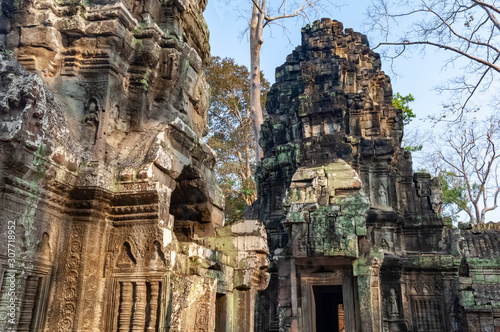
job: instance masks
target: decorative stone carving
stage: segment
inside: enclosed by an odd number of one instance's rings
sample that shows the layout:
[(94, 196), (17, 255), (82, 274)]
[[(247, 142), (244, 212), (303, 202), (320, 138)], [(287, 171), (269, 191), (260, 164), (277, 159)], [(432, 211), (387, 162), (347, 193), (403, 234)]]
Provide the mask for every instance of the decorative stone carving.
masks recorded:
[(440, 178), (433, 178), (431, 182), (431, 193), (430, 197), (432, 210), (437, 214), (441, 214), (442, 202), (443, 204), (442, 191), (441, 183), (439, 179)]
[(101, 111), (100, 111), (96, 98), (91, 98), (88, 102), (88, 104), (85, 110), (85, 116), (83, 122), (85, 127), (86, 137), (92, 144), (95, 144), (97, 137), (98, 130), (101, 116), (100, 115)]
[(389, 299), (390, 305), (390, 312), (391, 316), (399, 316), (399, 310), (398, 306), (396, 293), (393, 287), (390, 290), (390, 295)]
[(379, 198), (379, 202), (381, 206), (387, 206), (388, 204), (388, 199), (387, 195), (388, 195), (387, 189), (385, 184), (381, 182), (379, 185), (378, 192)]
[[(258, 167), (259, 201), (253, 209), (268, 227), (251, 218), (231, 226), (223, 226), (223, 200), (213, 174), (215, 155), (201, 138), (206, 126), (207, 94), (204, 66), (209, 56), (208, 33), (201, 14), (207, 1), (123, 1), (78, 5), (50, 0), (46, 2), (2, 2), (0, 21), (0, 40), (10, 52), (0, 53), (0, 211), (1, 247), (5, 249), (8, 223), (15, 222), (16, 249), (14, 274), (19, 282), (20, 311), (11, 325), (6, 316), (8, 258), (0, 253), (0, 328), (22, 331), (156, 331), (167, 327), (172, 331), (213, 331), (215, 327), (246, 332), (274, 330), (312, 331), (316, 315), (308, 304), (315, 296), (327, 300), (326, 307), (334, 308), (339, 329), (372, 331), (438, 330), (442, 331), (491, 330), (500, 314), (498, 307), (498, 229), (491, 224), (455, 229), (439, 215), (441, 202), (439, 182), (422, 173), (412, 174), (411, 154), (400, 149), (403, 127), (401, 111), (393, 108), (391, 80), (381, 70), (380, 56), (370, 50), (366, 37), (326, 18), (303, 29), (303, 44), (289, 56), (267, 98), (268, 118), (261, 129), (264, 158)], [(256, 292), (269, 286), (269, 291), (259, 293), (259, 316), (254, 320)], [(328, 292), (334, 292), (340, 300), (328, 303)]]
[(162, 252), (160, 247), (160, 243), (156, 240), (151, 247), (148, 257), (148, 267), (154, 270), (165, 267), (165, 259)]
[(50, 265), (51, 259), (51, 255), (50, 240), (49, 235), (45, 232), (44, 232), (40, 241), (38, 245), (38, 256), (41, 260), (49, 263)]
[[(216, 324), (235, 331), (241, 325), (252, 331), (254, 303), (257, 291), (265, 288), (269, 282), (267, 241), (262, 224), (253, 220), (224, 228), (224, 199), (214, 177), (215, 154), (202, 138), (206, 125), (209, 89), (205, 76), (205, 65), (209, 56), (208, 33), (202, 14), (207, 1), (159, 2), (153, 0), (81, 3), (49, 0), (45, 3), (23, 2), (2, 3), (0, 19), (0, 45), (10, 51), (0, 52), (0, 186), (2, 193), (0, 205), (0, 245), (7, 254), (9, 221), (15, 224), (16, 251), (14, 259), (19, 311), (12, 323), (7, 318), (8, 287), (5, 277), (9, 258), (0, 252), (0, 329), (22, 331), (128, 331), (213, 331)], [(171, 286), (179, 280), (193, 280), (192, 289), (181, 292)]]
[(117, 258), (116, 267), (121, 268), (129, 268), (133, 267), (136, 263), (136, 260), (133, 255), (131, 251), (131, 247), (129, 243), (128, 242), (124, 242), (120, 249), (120, 252)]
[(78, 296), (78, 283), (80, 278), (79, 271), (79, 265), (81, 261), (82, 240), (85, 234), (85, 224), (72, 225), (72, 232), (69, 240), (65, 266), (65, 279), (63, 284), (62, 295), (63, 300), (61, 306), (61, 319), (58, 325), (58, 332), (73, 331), (74, 327), (74, 320), (77, 309), (76, 304)]

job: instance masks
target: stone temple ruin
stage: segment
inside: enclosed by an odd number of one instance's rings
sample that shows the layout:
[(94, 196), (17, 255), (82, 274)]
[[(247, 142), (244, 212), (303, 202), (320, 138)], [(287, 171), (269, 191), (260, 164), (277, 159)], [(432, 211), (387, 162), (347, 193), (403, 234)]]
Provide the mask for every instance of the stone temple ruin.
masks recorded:
[(246, 220), (231, 226), (223, 226), (223, 198), (213, 175), (214, 154), (201, 137), (205, 129), (208, 103), (208, 88), (204, 75), (205, 64), (209, 56), (208, 32), (202, 13), (207, 1), (179, 0), (103, 1), (99, 0), (77, 1), (68, 0), (16, 1), (1, 2), (0, 29), (0, 184), (1, 193), (0, 232), (0, 330), (5, 331), (215, 331), (253, 331), (254, 302), (257, 291), (268, 286), (268, 251), (264, 226), (256, 220)]
[(344, 28), (340, 22), (324, 19), (302, 29), (302, 42), (276, 71), (276, 81), (267, 96), (267, 118), (262, 128), (261, 141), (265, 156), (258, 166), (257, 175), (260, 198), (254, 209), (255, 218), (265, 221), (271, 258), (269, 287), (257, 297), (256, 331), (340, 332), (345, 331), (413, 331), (417, 332), (500, 331), (500, 225), (492, 223), (459, 230), (440, 216), (442, 199), (439, 181), (423, 173), (413, 173), (411, 155), (400, 147), (403, 131), (402, 112), (392, 106), (392, 90), (389, 77), (382, 72), (379, 55), (371, 51), (365, 36)]
[(268, 117), (262, 131), (265, 156), (258, 169), (259, 195), (254, 217), (229, 226), (223, 226), (223, 199), (213, 173), (215, 154), (203, 141), (209, 97), (203, 69), (209, 56), (208, 32), (202, 13), (207, 1), (179, 0), (87, 0), (4, 0), (0, 8), (0, 328), (4, 331), (165, 331), (176, 332), (326, 331), (482, 331), (500, 331), (500, 236), (499, 226), (492, 224), (458, 230), (440, 217), (440, 187), (428, 174), (412, 173), (410, 154), (400, 149), (403, 126), (400, 112), (391, 105), (392, 92), (389, 78), (381, 72), (379, 56), (370, 51), (365, 36), (344, 29), (337, 21), (323, 20), (303, 29), (303, 43), (277, 71), (277, 80), (268, 97)]

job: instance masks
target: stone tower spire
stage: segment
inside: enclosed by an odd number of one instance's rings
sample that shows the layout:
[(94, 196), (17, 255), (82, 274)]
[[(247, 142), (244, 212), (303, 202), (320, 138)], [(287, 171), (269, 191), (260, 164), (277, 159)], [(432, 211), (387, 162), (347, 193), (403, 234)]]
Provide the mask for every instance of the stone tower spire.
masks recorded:
[[(457, 240), (455, 231), (444, 223), (440, 215), (441, 201), (440, 185), (427, 174), (412, 172), (411, 154), (400, 149), (403, 130), (402, 111), (392, 106), (392, 88), (390, 79), (381, 69), (380, 55), (370, 50), (366, 36), (344, 28), (338, 20), (322, 19), (302, 29), (302, 45), (296, 48), (276, 70), (276, 82), (269, 91), (266, 107), (268, 115), (262, 128), (261, 145), (265, 152), (257, 170), (259, 197), (255, 210), (266, 226), (271, 256), (271, 280), (269, 288), (259, 296), (259, 328), (263, 331), (332, 331), (396, 331), (417, 330), (420, 323), (438, 330), (451, 330), (451, 322), (438, 312), (445, 307), (440, 294), (435, 287), (423, 297), (422, 283), (436, 285), (441, 290), (453, 285), (452, 276), (458, 269), (454, 261), (456, 253), (444, 248)], [(452, 271), (451, 275), (431, 273), (414, 257), (415, 253), (424, 253), (450, 260), (438, 267), (443, 270)]]

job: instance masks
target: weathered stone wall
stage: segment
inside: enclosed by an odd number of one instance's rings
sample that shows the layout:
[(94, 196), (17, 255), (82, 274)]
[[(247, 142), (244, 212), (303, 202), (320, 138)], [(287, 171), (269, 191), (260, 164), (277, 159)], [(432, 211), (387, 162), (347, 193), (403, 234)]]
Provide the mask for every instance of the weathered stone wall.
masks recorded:
[(202, 139), (206, 124), (208, 95), (204, 67), (209, 54), (208, 31), (202, 15), (206, 3), (191, 1), (48, 1), (2, 1), (0, 20), (0, 186), (1, 190), (0, 237), (0, 325), (3, 330), (32, 331), (211, 331), (242, 331), (241, 325), (252, 331), (254, 301), (257, 289), (264, 289), (268, 281), (266, 235), (258, 221), (249, 220), (223, 228), (223, 199), (213, 173), (215, 155)]
[[(253, 210), (265, 222), (271, 255), (271, 279), (269, 288), (258, 295), (258, 331), (319, 331), (325, 326), (341, 332), (340, 317), (347, 331), (476, 331), (475, 325), (493, 331), (499, 311), (496, 295), (478, 295), (498, 292), (498, 262), (464, 255), (459, 246), (464, 246), (461, 233), (440, 216), (442, 199), (439, 181), (423, 173), (413, 173), (411, 155), (400, 147), (403, 130), (402, 113), (392, 105), (392, 89), (389, 77), (382, 72), (379, 55), (371, 51), (366, 37), (342, 26), (340, 22), (324, 19), (302, 29), (302, 42), (276, 71), (276, 81), (268, 94), (266, 108), (268, 115), (262, 128), (261, 144), (264, 150), (264, 157), (257, 169), (259, 200)], [(478, 309), (484, 296), (488, 305), (483, 312)], [(496, 231), (487, 238), (492, 244), (498, 235)], [(487, 272), (488, 277), (476, 282), (480, 274)], [(486, 245), (494, 252), (499, 253), (495, 245)], [(336, 316), (339, 321), (335, 322), (324, 316)]]
[(464, 313), (463, 318), (462, 328), (470, 332), (483, 331), (500, 331), (500, 261), (499, 257), (500, 247), (500, 223), (495, 223), (491, 222), (487, 224), (480, 224), (475, 226), (465, 225), (459, 225), (461, 229), (461, 236), (460, 247), (462, 254), (462, 262), (459, 281), (460, 288), (458, 289), (459, 297), (459, 304)]

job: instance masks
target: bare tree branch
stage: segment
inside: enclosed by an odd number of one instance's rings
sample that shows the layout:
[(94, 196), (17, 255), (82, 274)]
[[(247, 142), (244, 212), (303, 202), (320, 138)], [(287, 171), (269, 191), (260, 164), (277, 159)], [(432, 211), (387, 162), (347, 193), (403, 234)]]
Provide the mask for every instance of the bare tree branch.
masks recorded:
[(472, 2), (473, 2), (481, 6), (481, 7), (490, 9), (500, 14), (500, 8), (497, 7), (491, 4), (487, 3), (483, 1), (476, 0), (472, 0)]
[(471, 122), (452, 129), (444, 141), (447, 144), (436, 144), (435, 154), (436, 158), (430, 159), (433, 164), (437, 174), (447, 174), (448, 178), (460, 179), (455, 184), (462, 184), (456, 189), (462, 191), (468, 202), (469, 208), (467, 204), (460, 206), (461, 202), (456, 201), (457, 206), (469, 215), (470, 221), (474, 223), (486, 221), (486, 214), (498, 208), (498, 199), (500, 195), (500, 183), (498, 177), (500, 170), (500, 155), (497, 150), (497, 145), (500, 139), (500, 120), (498, 116), (493, 116), (486, 121), (478, 123)]
[[(500, 55), (500, 23), (496, 16), (500, 13), (500, 9), (493, 0), (445, 0), (441, 1), (429, 0), (372, 0), (372, 4), (367, 15), (370, 20), (370, 28), (380, 32), (383, 39), (374, 49), (383, 48), (387, 50), (383, 55), (393, 61), (411, 49), (418, 46), (422, 51), (429, 47), (439, 49), (449, 53), (450, 57), (443, 67), (464, 63), (462, 72), (469, 74), (460, 81), (455, 80), (445, 88), (438, 88), (439, 91), (452, 93), (449, 100), (453, 101), (445, 108), (459, 114), (453, 121), (461, 121), (463, 113), (476, 108), (470, 106), (472, 97), (483, 91), (497, 78), (500, 71), (500, 67), (497, 62)], [(459, 62), (463, 58), (468, 62)]]
[[(377, 45), (374, 50), (381, 46), (385, 45), (390, 46), (390, 45), (394, 46), (397, 45), (401, 46), (418, 45), (428, 45), (451, 51), (459, 54), (465, 57), (482, 64), (500, 73), (500, 67), (481, 58), (465, 52), (457, 48), (428, 41), (417, 41), (411, 42), (406, 40), (402, 42), (382, 42)], [(500, 50), (497, 51), (500, 52)]]

